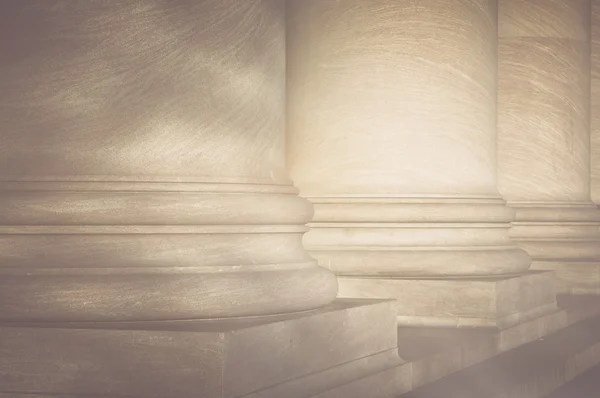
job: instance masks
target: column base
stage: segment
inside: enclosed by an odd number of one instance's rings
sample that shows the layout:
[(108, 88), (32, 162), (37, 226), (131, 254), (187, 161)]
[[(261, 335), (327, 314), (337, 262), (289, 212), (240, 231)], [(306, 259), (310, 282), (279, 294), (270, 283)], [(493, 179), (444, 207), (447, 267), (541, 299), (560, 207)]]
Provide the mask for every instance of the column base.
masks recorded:
[(396, 298), (395, 306), (398, 316), (398, 323), (402, 326), (465, 327), (488, 327), (504, 329), (558, 310), (556, 300), (555, 277), (552, 272), (532, 272), (511, 276), (501, 276), (482, 278), (388, 278), (338, 277), (340, 297), (378, 298)]
[(595, 204), (591, 202), (509, 202), (516, 211), (516, 220), (513, 224), (510, 234), (519, 247), (527, 252), (533, 260), (531, 268), (538, 270), (550, 270), (556, 272), (558, 292), (562, 294), (581, 295), (600, 294), (600, 212)]
[(532, 268), (537, 270), (554, 271), (557, 279), (557, 291), (559, 294), (578, 295), (600, 295), (600, 259), (596, 260), (568, 259), (570, 260), (559, 260), (547, 261), (537, 260), (533, 262)]
[(0, 325), (0, 396), (9, 393), (15, 395), (30, 393), (79, 397), (94, 395), (139, 397), (249, 398), (362, 397), (375, 383), (378, 387), (368, 396), (387, 397), (401, 394), (410, 388), (410, 371), (398, 355), (396, 318), (391, 302), (355, 300), (338, 300), (320, 310), (277, 317), (228, 320), (124, 323), (84, 323), (52, 326), (27, 324)]

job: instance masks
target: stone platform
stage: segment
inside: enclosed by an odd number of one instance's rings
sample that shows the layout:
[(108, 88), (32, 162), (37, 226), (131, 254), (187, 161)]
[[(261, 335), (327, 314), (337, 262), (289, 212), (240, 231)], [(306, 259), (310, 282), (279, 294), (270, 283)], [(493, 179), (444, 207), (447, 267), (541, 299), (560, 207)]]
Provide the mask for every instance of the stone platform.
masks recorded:
[[(561, 310), (502, 330), (489, 328), (441, 328), (399, 327), (397, 336), (395, 314), (390, 302), (365, 303), (361, 300), (338, 300), (328, 307), (319, 311), (282, 317), (206, 323), (197, 321), (163, 322), (148, 324), (72, 324), (68, 326), (8, 325), (0, 327), (0, 398), (97, 398), (101, 397), (180, 398), (191, 397), (234, 398), (371, 398), (418, 397), (472, 398), (502, 397), (541, 398), (540, 392), (548, 392), (600, 362), (600, 304), (598, 298), (568, 297), (560, 300)], [(476, 395), (483, 390), (493, 395)], [(492, 378), (499, 372), (502, 377)]]
[(387, 397), (410, 388), (410, 376), (397, 350), (396, 318), (390, 302), (357, 300), (337, 300), (332, 304), (317, 311), (277, 317), (230, 320), (85, 324), (54, 325), (15, 324), (0, 326), (0, 397), (24, 397), (34, 393), (36, 397), (89, 397), (93, 396), (161, 398), (250, 398), (359, 397), (365, 395), (348, 395), (348, 391), (367, 391), (377, 384), (382, 394), (369, 395), (373, 397)]
[(382, 298), (396, 299), (395, 305), (400, 326), (469, 327), (488, 327), (505, 329), (519, 324), (557, 311), (555, 281), (553, 272), (532, 271), (527, 273), (511, 276), (503, 276), (479, 278), (472, 277), (454, 278), (414, 278), (338, 277), (340, 297)]
[[(411, 365), (412, 391), (399, 397), (408, 398), (542, 398), (600, 362), (600, 299), (588, 297), (568, 297), (560, 299), (562, 321), (566, 321), (566, 327), (556, 329), (556, 323), (538, 322), (538, 337), (527, 333), (522, 334), (524, 344), (512, 347), (500, 332), (492, 332), (484, 330), (413, 328), (400, 328), (400, 342), (411, 340), (412, 344), (400, 345), (400, 352)], [(518, 342), (511, 338), (513, 345)]]

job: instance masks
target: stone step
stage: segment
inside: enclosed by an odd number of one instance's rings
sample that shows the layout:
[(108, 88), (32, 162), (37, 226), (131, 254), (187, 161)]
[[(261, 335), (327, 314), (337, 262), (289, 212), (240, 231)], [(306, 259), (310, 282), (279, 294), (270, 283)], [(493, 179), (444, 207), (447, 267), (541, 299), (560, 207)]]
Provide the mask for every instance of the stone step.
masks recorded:
[(595, 317), (574, 324), (551, 335), (497, 355), (480, 363), (419, 387), (408, 393), (401, 395), (402, 398), (542, 398), (600, 362), (600, 317)]

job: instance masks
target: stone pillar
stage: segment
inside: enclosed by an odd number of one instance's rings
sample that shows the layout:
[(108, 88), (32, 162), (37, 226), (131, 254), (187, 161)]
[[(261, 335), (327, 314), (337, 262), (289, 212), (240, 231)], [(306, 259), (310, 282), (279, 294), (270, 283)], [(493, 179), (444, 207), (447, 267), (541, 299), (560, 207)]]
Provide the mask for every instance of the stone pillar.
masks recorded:
[[(239, 397), (261, 389), (263, 397), (313, 395), (349, 382), (348, 368), (353, 381), (398, 364), (396, 320), (390, 304), (335, 301), (337, 283), (333, 273), (319, 266), (302, 248), (302, 237), (313, 211), (308, 200), (300, 198), (285, 172), (285, 4), (277, 0), (140, 0), (118, 1), (8, 0), (0, 3), (0, 313), (0, 392), (108, 396)], [(383, 390), (387, 393), (404, 381), (394, 375)]]
[(498, 97), (499, 117), (499, 188), (511, 207), (516, 208), (516, 220), (510, 236), (533, 257), (535, 269), (557, 269), (562, 293), (600, 293), (600, 215), (590, 195), (590, 0), (561, 1), (557, 0), (501, 0), (499, 7), (499, 93)]
[(591, 155), (592, 183), (592, 200), (598, 205), (600, 205), (600, 0), (592, 0), (591, 45), (591, 139), (592, 148)]
[(15, 8), (3, 18), (2, 92), (0, 214), (0, 318), (15, 320), (148, 320), (265, 315), (315, 309), (333, 300), (337, 289), (333, 275), (310, 259), (301, 247), (301, 240), (312, 211), (307, 200), (299, 198), (285, 173), (284, 127), (285, 69), (284, 10), (273, 1), (228, 2), (228, 7), (215, 0), (195, 2), (129, 2), (121, 8), (109, 2), (33, 2), (30, 6), (9, 2)]
[(304, 244), (315, 258), (338, 275), (341, 296), (396, 297), (400, 323), (452, 326), (507, 326), (555, 307), (554, 295), (536, 291), (536, 300), (526, 303), (520, 298), (504, 296), (526, 281), (537, 289), (546, 274), (524, 274), (530, 265), (530, 257), (511, 242), (507, 233), (514, 215), (497, 192), (496, 181), (496, 1), (483, 0), (455, 1), (425, 0), (417, 2), (348, 0), (307, 0), (291, 2), (288, 12), (288, 166), (301, 194), (312, 200), (316, 211)]

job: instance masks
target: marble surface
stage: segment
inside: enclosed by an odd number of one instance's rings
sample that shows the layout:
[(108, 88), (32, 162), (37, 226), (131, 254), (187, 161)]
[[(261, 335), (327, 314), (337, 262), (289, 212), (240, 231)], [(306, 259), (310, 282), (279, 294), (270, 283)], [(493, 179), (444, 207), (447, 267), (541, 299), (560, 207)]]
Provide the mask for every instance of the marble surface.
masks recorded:
[(566, 2), (555, 0), (547, 1), (501, 0), (499, 4), (499, 50), (498, 121), (499, 147), (499, 190), (510, 206), (517, 211), (510, 237), (533, 258), (533, 269), (556, 270), (559, 278), (559, 291), (565, 293), (597, 293), (599, 288), (597, 277), (600, 260), (600, 213), (592, 200), (592, 181), (594, 177), (591, 157), (595, 114), (593, 76), (589, 74), (594, 60), (590, 57), (591, 21), (590, 14), (592, 10), (590, 0), (579, 0)]
[(555, 275), (551, 272), (530, 272), (512, 276), (479, 278), (419, 278), (361, 277), (339, 276), (339, 296), (344, 297), (383, 298), (394, 298), (399, 325), (406, 326), (473, 328), (481, 327), (506, 329), (522, 323), (557, 311)]
[(415, 2), (348, 0), (308, 0), (291, 2), (288, 7), (288, 161), (291, 177), (305, 196), (338, 195), (445, 194), (467, 195), (496, 194), (496, 2), (485, 0), (448, 1), (426, 0)]
[(565, 311), (559, 311), (525, 322), (513, 327), (499, 331), (492, 329), (463, 329), (457, 328), (399, 327), (399, 353), (410, 364), (412, 371), (412, 388), (416, 389), (465, 369), (474, 366), (514, 348), (518, 348), (526, 344), (546, 337), (567, 326)]
[[(410, 376), (398, 354), (397, 329), (392, 303), (351, 300), (337, 300), (317, 311), (267, 319), (259, 318), (223, 321), (140, 322), (128, 323), (96, 323), (46, 326), (20, 325), (0, 325), (0, 393), (53, 395), (72, 394), (76, 396), (105, 396), (227, 398), (277, 398), (336, 397), (325, 392), (349, 384), (360, 390), (366, 387), (359, 381), (366, 377), (365, 386), (371, 386), (369, 377), (379, 375), (377, 380), (385, 384), (387, 391), (373, 391), (373, 398), (386, 398), (407, 391), (410, 387)], [(358, 394), (349, 394), (347, 398), (360, 398)]]
[(600, 0), (592, 0), (592, 11), (591, 16), (592, 20), (591, 35), (591, 107), (592, 111), (591, 116), (591, 143), (592, 147), (591, 154), (592, 182), (592, 199), (598, 204), (600, 204)]
[[(430, 354), (432, 362), (424, 368), (427, 383), (413, 384), (414, 390), (400, 397), (421, 398), (449, 397), (464, 398), (542, 398), (552, 391), (600, 362), (598, 302), (589, 298), (570, 298), (568, 303), (560, 304), (564, 311), (560, 316), (561, 320), (538, 319), (510, 330), (509, 335), (504, 337), (480, 332), (458, 333), (439, 329), (434, 331), (409, 329), (407, 334), (401, 331), (400, 336), (414, 336), (413, 341), (418, 342), (420, 335), (423, 341), (412, 346), (412, 351), (419, 352), (415, 347), (429, 346), (426, 338), (442, 340), (438, 354)], [(510, 341), (514, 343), (517, 336), (536, 336), (529, 340), (521, 340), (516, 349), (510, 349), (510, 345), (498, 350), (491, 341)], [(475, 357), (480, 358), (476, 364), (464, 365), (463, 360)], [(421, 361), (425, 366), (429, 359), (424, 357)], [(410, 360), (413, 365), (420, 361)], [(567, 328), (564, 323), (566, 312)]]
[(590, 38), (589, 25), (590, 0), (499, 0), (498, 4), (499, 16), (499, 37), (504, 38), (538, 38), (542, 37), (570, 39), (586, 41)]
[(589, 1), (548, 1), (500, 0), (499, 5), (499, 37), (498, 104), (499, 190), (509, 203), (513, 201), (590, 201), (589, 121), (590, 117), (589, 76), (590, 61), (589, 56)]
[(16, 0), (2, 2), (2, 22), (0, 75), (3, 95), (0, 99), (3, 143), (0, 150), (2, 180), (39, 179), (108, 180), (204, 181), (211, 178), (286, 183), (284, 164), (285, 44), (284, 8), (278, 0), (204, 0), (200, 1), (180, 0), (169, 3), (159, 0), (121, 2), (118, 6), (104, 1), (95, 3), (34, 0), (26, 5)]
[(515, 212), (508, 208), (503, 200), (493, 197), (466, 198), (446, 197), (309, 197), (315, 207), (315, 214), (309, 225), (310, 229), (304, 238), (304, 245), (318, 262), (341, 276), (409, 277), (493, 275), (522, 272), (528, 269), (531, 263), (529, 256), (511, 242), (508, 233)]
[(0, 297), (0, 320), (92, 321), (111, 320), (151, 320), (263, 315), (309, 310), (325, 305), (335, 298), (337, 285), (333, 273), (317, 266), (302, 247), (302, 237), (313, 212), (310, 202), (300, 198), (285, 173), (285, 6), (278, 0), (129, 1), (113, 2), (7, 1), (0, 3)]

